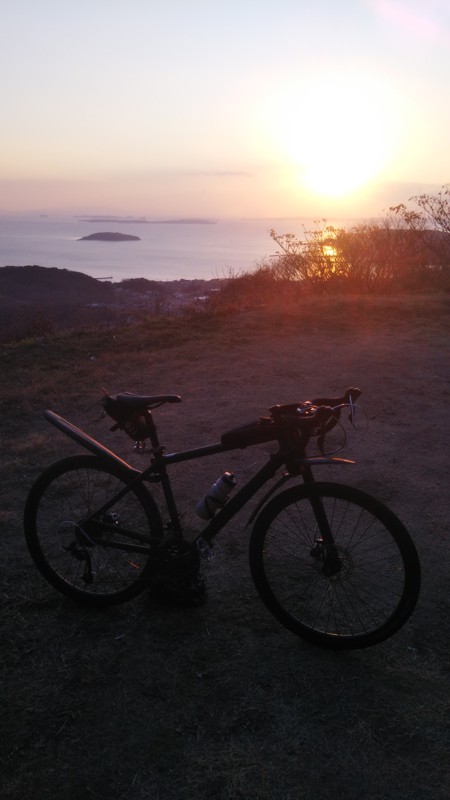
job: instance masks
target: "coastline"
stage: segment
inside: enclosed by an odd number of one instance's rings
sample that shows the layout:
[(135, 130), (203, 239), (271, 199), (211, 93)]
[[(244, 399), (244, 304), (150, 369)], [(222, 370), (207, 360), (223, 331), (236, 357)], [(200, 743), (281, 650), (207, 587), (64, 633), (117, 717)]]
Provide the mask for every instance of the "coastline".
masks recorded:
[[(303, 224), (313, 225), (308, 219), (288, 220), (218, 220), (211, 224), (186, 223), (175, 220), (159, 222), (137, 222), (133, 216), (125, 227), (111, 220), (126, 218), (117, 216), (110, 219), (94, 214), (82, 217), (9, 220), (0, 217), (0, 266), (37, 264), (50, 268), (54, 267), (82, 272), (93, 277), (103, 278), (110, 276), (116, 281), (132, 278), (146, 278), (150, 280), (203, 279), (225, 278), (231, 275), (249, 271), (274, 254), (277, 248), (270, 236), (271, 226), (280, 232), (301, 233)], [(97, 242), (84, 241), (82, 245), (77, 240), (93, 232), (93, 223), (81, 220), (86, 218), (100, 220), (98, 230), (114, 231), (138, 236), (142, 240), (134, 242), (132, 247), (104, 242), (100, 248)]]

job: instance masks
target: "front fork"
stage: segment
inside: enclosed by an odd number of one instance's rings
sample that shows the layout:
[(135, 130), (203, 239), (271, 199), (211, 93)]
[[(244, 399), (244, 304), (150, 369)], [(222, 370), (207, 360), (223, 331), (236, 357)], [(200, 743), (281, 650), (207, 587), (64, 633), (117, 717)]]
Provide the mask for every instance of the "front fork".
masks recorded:
[[(322, 563), (322, 571), (325, 576), (331, 577), (339, 573), (342, 568), (342, 563), (337, 550), (327, 515), (320, 495), (312, 493), (310, 500), (316, 521), (319, 535), (316, 537), (314, 545), (310, 552), (311, 557), (315, 558)], [(310, 465), (305, 465), (302, 471), (302, 476), (305, 483), (309, 486), (314, 486), (314, 479)]]
[(311, 557), (316, 559), (322, 563), (322, 572), (327, 577), (332, 577), (338, 574), (342, 568), (341, 560), (334, 544), (330, 545), (326, 545), (324, 540), (322, 537), (318, 537), (315, 541), (314, 547), (311, 549), (310, 553)]

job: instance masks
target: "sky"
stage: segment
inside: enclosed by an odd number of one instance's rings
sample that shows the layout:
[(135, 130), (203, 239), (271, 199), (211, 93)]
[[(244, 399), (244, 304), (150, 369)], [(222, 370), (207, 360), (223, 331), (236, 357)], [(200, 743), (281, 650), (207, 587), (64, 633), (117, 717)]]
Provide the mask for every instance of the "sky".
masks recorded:
[(1, 21), (0, 36), (0, 214), (53, 213), (222, 218), (371, 216), (422, 192), (435, 192), (450, 181), (450, 0), (193, 0), (0, 0)]

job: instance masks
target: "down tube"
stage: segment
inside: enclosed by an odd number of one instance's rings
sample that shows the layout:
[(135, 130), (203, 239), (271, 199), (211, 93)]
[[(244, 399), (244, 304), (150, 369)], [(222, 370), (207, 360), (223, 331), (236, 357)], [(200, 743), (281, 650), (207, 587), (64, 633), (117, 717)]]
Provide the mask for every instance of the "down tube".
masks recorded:
[(273, 477), (279, 468), (284, 462), (284, 458), (274, 455), (225, 505), (208, 524), (204, 530), (198, 536), (209, 544), (217, 534), (263, 485)]

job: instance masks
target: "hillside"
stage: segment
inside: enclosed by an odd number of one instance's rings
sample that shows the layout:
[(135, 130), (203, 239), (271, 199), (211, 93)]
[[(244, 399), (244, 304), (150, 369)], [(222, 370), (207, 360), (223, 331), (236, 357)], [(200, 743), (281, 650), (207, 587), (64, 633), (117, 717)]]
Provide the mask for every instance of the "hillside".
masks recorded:
[[(449, 421), (448, 390), (449, 300), (447, 296), (390, 296), (383, 298), (311, 298), (296, 315), (284, 311), (238, 314), (231, 319), (157, 320), (115, 331), (113, 337), (100, 331), (35, 340), (0, 347), (3, 371), (1, 430), (3, 459), (1, 636), (6, 643), (0, 665), (3, 702), (0, 731), (3, 800), (32, 796), (54, 800), (376, 800), (448, 800), (450, 786), (448, 703), (450, 681), (448, 636), (450, 549), (448, 533), (448, 483)], [(155, 421), (168, 451), (214, 443), (222, 432), (267, 413), (269, 405), (338, 392), (352, 384), (362, 388), (361, 405), (370, 422), (365, 436), (341, 455), (358, 461), (353, 465), (317, 468), (316, 478), (347, 483), (376, 495), (399, 516), (414, 538), (422, 564), (423, 588), (415, 614), (395, 636), (372, 649), (347, 653), (330, 653), (294, 637), (265, 610), (253, 585), (248, 565), (249, 517), (260, 498), (256, 498), (218, 535), (214, 560), (202, 562), (210, 600), (204, 607), (178, 608), (151, 602), (146, 594), (110, 610), (83, 609), (63, 597), (40, 576), (25, 548), (22, 511), (30, 486), (43, 468), (82, 449), (45, 422), (42, 411), (51, 407), (141, 469), (151, 457), (133, 453), (133, 442), (100, 417), (102, 392), (179, 393), (184, 402), (155, 410)], [(269, 444), (173, 465), (170, 471), (183, 523), (195, 534), (201, 524), (194, 511), (197, 501), (224, 470), (234, 471), (240, 488), (269, 456)], [(151, 483), (149, 490), (160, 500), (159, 486)]]
[(106, 282), (101, 282), (85, 274), (57, 268), (46, 268), (34, 265), (21, 267), (7, 266), (0, 269), (0, 296), (4, 304), (9, 300), (21, 301), (27, 304), (45, 303), (51, 305), (62, 302), (82, 302), (107, 302), (112, 300), (114, 295), (111, 284)]
[(199, 296), (217, 287), (220, 282), (199, 280), (153, 281), (142, 278), (125, 280), (118, 283), (98, 280), (82, 273), (58, 268), (46, 268), (36, 265), (19, 267), (7, 266), (0, 268), (0, 341), (4, 342), (42, 333), (100, 324), (105, 325), (115, 324), (137, 313), (172, 312), (181, 305), (192, 302)]

